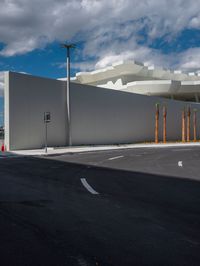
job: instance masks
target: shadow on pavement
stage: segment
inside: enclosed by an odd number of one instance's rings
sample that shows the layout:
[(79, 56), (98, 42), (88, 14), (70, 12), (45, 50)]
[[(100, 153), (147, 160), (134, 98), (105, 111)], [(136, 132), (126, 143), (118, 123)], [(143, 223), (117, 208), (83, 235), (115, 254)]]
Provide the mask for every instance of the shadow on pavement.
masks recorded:
[[(191, 265), (200, 265), (200, 182), (196, 180), (158, 175), (99, 167), (40, 158), (19, 158), (5, 159), (0, 161), (0, 232), (1, 236), (0, 245), (1, 260), (7, 262), (3, 265), (115, 265)], [(90, 194), (82, 185), (79, 180), (84, 177), (88, 182), (100, 194), (96, 196)]]

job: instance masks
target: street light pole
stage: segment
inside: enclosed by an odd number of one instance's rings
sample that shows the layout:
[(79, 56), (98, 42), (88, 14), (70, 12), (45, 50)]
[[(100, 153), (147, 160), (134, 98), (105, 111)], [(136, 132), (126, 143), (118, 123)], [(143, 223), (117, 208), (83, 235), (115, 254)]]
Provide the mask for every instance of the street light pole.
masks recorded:
[(4, 131), (5, 131), (4, 124), (4, 112), (0, 112), (0, 116), (2, 124), (0, 126), (1, 127), (3, 128), (2, 132), (0, 134), (0, 140), (2, 137), (4, 141), (4, 134), (5, 136)]
[(68, 145), (70, 146), (72, 145), (71, 134), (71, 124), (70, 107), (70, 49), (77, 47), (73, 44), (62, 44), (61, 46), (67, 50), (67, 63), (66, 67), (67, 73), (67, 79), (66, 96), (66, 102), (67, 116), (68, 132)]

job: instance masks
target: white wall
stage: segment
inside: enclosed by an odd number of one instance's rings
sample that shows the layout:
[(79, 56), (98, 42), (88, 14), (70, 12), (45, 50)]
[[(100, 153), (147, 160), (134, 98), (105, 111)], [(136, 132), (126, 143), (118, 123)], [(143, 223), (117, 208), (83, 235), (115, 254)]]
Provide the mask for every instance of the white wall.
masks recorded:
[[(161, 108), (163, 103), (167, 105), (168, 110), (167, 123), (167, 137), (171, 140), (181, 140), (181, 112), (184, 106), (187, 107), (188, 103), (147, 96), (131, 93), (79, 84), (71, 84), (71, 93), (70, 97), (71, 107), (71, 123), (72, 145), (97, 144), (130, 143), (138, 142), (153, 141), (154, 138), (155, 104), (160, 102)], [(5, 105), (6, 142), (7, 148), (14, 149), (40, 148), (44, 146), (44, 132), (43, 113), (49, 110), (52, 114), (52, 121), (49, 125), (49, 146), (63, 146), (67, 144), (66, 108), (65, 95), (65, 86), (67, 82), (41, 78), (11, 72), (6, 74)], [(199, 110), (198, 117), (198, 136), (200, 131), (200, 104), (191, 103), (191, 108), (196, 108)], [(160, 122), (160, 139), (162, 136), (162, 111), (161, 109)]]
[(183, 108), (190, 105), (192, 109), (196, 108), (199, 109), (198, 120), (198, 130), (197, 130), (199, 137), (200, 129), (200, 104), (170, 100), (162, 98), (145, 96), (137, 94), (118, 91), (114, 90), (82, 85), (80, 84), (74, 84), (71, 93), (72, 113), (72, 140), (74, 145), (83, 144), (100, 144), (129, 143), (149, 141), (154, 141), (155, 109), (155, 104), (160, 102), (160, 139), (162, 139), (162, 106), (165, 104), (168, 110), (167, 119), (167, 137), (171, 140), (181, 140), (181, 113)]
[(5, 75), (5, 142), (8, 149), (23, 149), (40, 148), (44, 146), (45, 141), (44, 112), (49, 111), (51, 112), (52, 122), (48, 124), (48, 139), (49, 145), (58, 146), (66, 145), (67, 141), (67, 135), (65, 113), (66, 113), (65, 92), (64, 83), (60, 81), (42, 78), (11, 72), (7, 72)]

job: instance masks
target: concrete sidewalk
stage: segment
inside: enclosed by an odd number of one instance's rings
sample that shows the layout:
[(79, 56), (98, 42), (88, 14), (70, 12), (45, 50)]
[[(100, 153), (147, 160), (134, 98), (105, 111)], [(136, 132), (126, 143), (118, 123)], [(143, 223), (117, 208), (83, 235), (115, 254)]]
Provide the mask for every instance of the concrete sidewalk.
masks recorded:
[(20, 155), (35, 156), (44, 155), (54, 155), (59, 154), (76, 153), (89, 152), (100, 151), (113, 150), (126, 149), (147, 148), (157, 148), (178, 147), (185, 147), (200, 146), (200, 142), (198, 142), (180, 143), (176, 142), (172, 143), (173, 142), (165, 144), (161, 143), (157, 144), (153, 143), (131, 144), (111, 145), (91, 146), (82, 146), (62, 147), (49, 147), (47, 151), (47, 154), (45, 153), (45, 149), (25, 150), (21, 150), (11, 151), (12, 153)]

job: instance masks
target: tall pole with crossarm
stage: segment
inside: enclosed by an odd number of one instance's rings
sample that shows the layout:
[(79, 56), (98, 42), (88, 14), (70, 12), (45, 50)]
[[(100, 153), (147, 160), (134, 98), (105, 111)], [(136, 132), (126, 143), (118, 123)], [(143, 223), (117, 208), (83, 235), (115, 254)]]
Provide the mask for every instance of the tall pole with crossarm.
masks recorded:
[(62, 44), (61, 46), (67, 50), (67, 66), (66, 64), (67, 72), (67, 79), (66, 96), (66, 102), (67, 116), (68, 132), (68, 145), (70, 146), (72, 145), (71, 134), (71, 124), (70, 107), (70, 49), (76, 47), (75, 44)]

